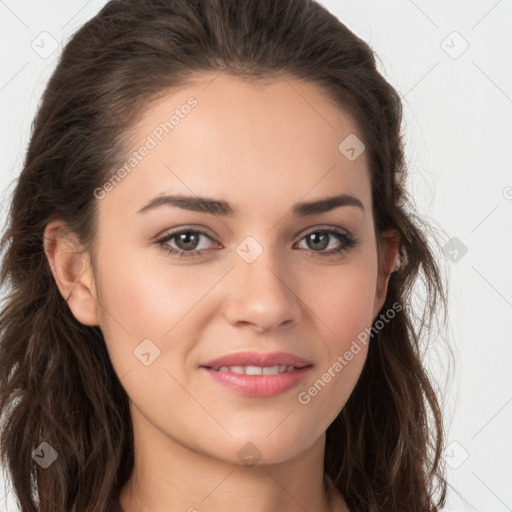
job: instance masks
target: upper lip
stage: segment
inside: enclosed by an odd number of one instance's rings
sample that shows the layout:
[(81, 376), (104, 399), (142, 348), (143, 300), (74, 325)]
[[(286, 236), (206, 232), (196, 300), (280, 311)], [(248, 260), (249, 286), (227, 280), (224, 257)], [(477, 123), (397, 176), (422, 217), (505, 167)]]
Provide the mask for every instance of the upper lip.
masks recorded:
[(214, 368), (238, 366), (251, 366), (270, 367), (280, 365), (293, 366), (297, 368), (301, 368), (313, 364), (306, 360), (293, 354), (284, 352), (262, 353), (248, 351), (229, 354), (203, 363), (199, 366)]

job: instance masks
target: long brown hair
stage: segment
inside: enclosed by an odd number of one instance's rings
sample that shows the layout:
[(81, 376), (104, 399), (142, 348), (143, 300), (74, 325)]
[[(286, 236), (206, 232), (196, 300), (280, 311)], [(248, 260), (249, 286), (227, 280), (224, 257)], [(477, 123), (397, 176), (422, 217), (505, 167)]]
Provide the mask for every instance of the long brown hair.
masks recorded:
[[(407, 171), (401, 134), (402, 108), (400, 96), (378, 71), (372, 49), (314, 0), (113, 0), (73, 35), (48, 83), (33, 124), (30, 144), (10, 204), (7, 228), (0, 243), (3, 256), (0, 281), (7, 293), (0, 315), (0, 411), (2, 422), (0, 449), (22, 512), (105, 511), (115, 502), (133, 467), (133, 436), (127, 396), (111, 364), (100, 327), (83, 325), (76, 320), (58, 289), (43, 250), (44, 229), (51, 220), (62, 217), (87, 248), (92, 248), (97, 230), (97, 201), (93, 192), (111, 177), (115, 168), (126, 159), (130, 130), (149, 102), (203, 72), (223, 72), (250, 79), (274, 77), (304, 80), (317, 85), (357, 120), (363, 134), (370, 165), (376, 237), (391, 227), (400, 233), (401, 268), (391, 274), (384, 312), (397, 303), (403, 306), (387, 324), (371, 337), (367, 359), (359, 380), (343, 410), (327, 430), (325, 470), (352, 511), (434, 512), (444, 505), (447, 485), (443, 471), (444, 430), (439, 402), (421, 356), (439, 306), (447, 309), (442, 275), (428, 234), (433, 228), (418, 215), (405, 189)], [(35, 462), (34, 450), (49, 450), (47, 443), (59, 456), (46, 470)], [(416, 281), (425, 285), (421, 316), (412, 305)]]

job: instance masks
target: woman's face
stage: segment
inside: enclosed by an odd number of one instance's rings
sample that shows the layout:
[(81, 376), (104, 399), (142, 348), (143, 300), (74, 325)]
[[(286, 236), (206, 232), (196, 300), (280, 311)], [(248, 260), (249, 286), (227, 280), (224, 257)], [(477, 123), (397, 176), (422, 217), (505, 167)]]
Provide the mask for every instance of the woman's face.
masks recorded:
[[(263, 464), (288, 460), (324, 439), (324, 432), (343, 407), (356, 384), (367, 355), (367, 345), (359, 341), (382, 307), (384, 296), (378, 294), (379, 279), (367, 155), (361, 144), (362, 135), (351, 118), (328, 101), (318, 87), (293, 80), (249, 83), (233, 77), (209, 75), (152, 103), (136, 127), (132, 159), (115, 183), (98, 191), (99, 227), (93, 290), (98, 302), (97, 323), (103, 332), (114, 367), (130, 399), (136, 429), (163, 434), (171, 443), (236, 464), (259, 460)], [(156, 199), (168, 195), (190, 197), (180, 205), (162, 202), (147, 208)], [(199, 212), (200, 198), (218, 202)], [(312, 204), (340, 195), (346, 195), (339, 202)], [(183, 251), (182, 257), (168, 250)]]

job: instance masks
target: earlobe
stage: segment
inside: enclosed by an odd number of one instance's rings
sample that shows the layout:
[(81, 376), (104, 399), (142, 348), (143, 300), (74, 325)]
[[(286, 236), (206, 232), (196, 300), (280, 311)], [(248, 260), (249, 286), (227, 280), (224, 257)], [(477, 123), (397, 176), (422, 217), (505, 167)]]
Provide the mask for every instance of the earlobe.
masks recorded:
[(44, 250), (57, 286), (76, 319), (84, 325), (99, 326), (98, 305), (94, 283), (94, 279), (89, 254), (81, 247), (75, 234), (70, 231), (66, 223), (61, 220), (55, 220), (46, 226), (44, 234)]
[(378, 259), (379, 261), (376, 294), (374, 304), (373, 318), (375, 318), (385, 302), (388, 288), (389, 279), (392, 273), (396, 268), (399, 263), (399, 255), (400, 234), (394, 229), (389, 229), (383, 233), (378, 251)]

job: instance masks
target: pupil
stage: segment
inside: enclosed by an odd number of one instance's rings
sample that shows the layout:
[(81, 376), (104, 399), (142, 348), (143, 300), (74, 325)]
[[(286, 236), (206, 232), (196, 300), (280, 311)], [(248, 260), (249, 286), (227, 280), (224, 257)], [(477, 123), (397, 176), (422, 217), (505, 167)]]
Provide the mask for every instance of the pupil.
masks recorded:
[[(197, 237), (195, 234), (187, 233), (183, 233), (178, 236), (178, 240), (185, 243), (185, 247), (182, 247), (182, 249), (194, 249), (197, 244)], [(194, 239), (195, 238), (196, 239), (192, 241), (192, 247), (188, 246), (187, 246), (190, 242), (190, 238)]]
[[(317, 233), (313, 233), (309, 236), (316, 244), (319, 240), (320, 242), (321, 246), (316, 246), (317, 249), (325, 249), (326, 246), (327, 248), (328, 242), (328, 238), (327, 234), (324, 233), (319, 236), (318, 235), (318, 231)], [(321, 243), (324, 242), (323, 244)]]

